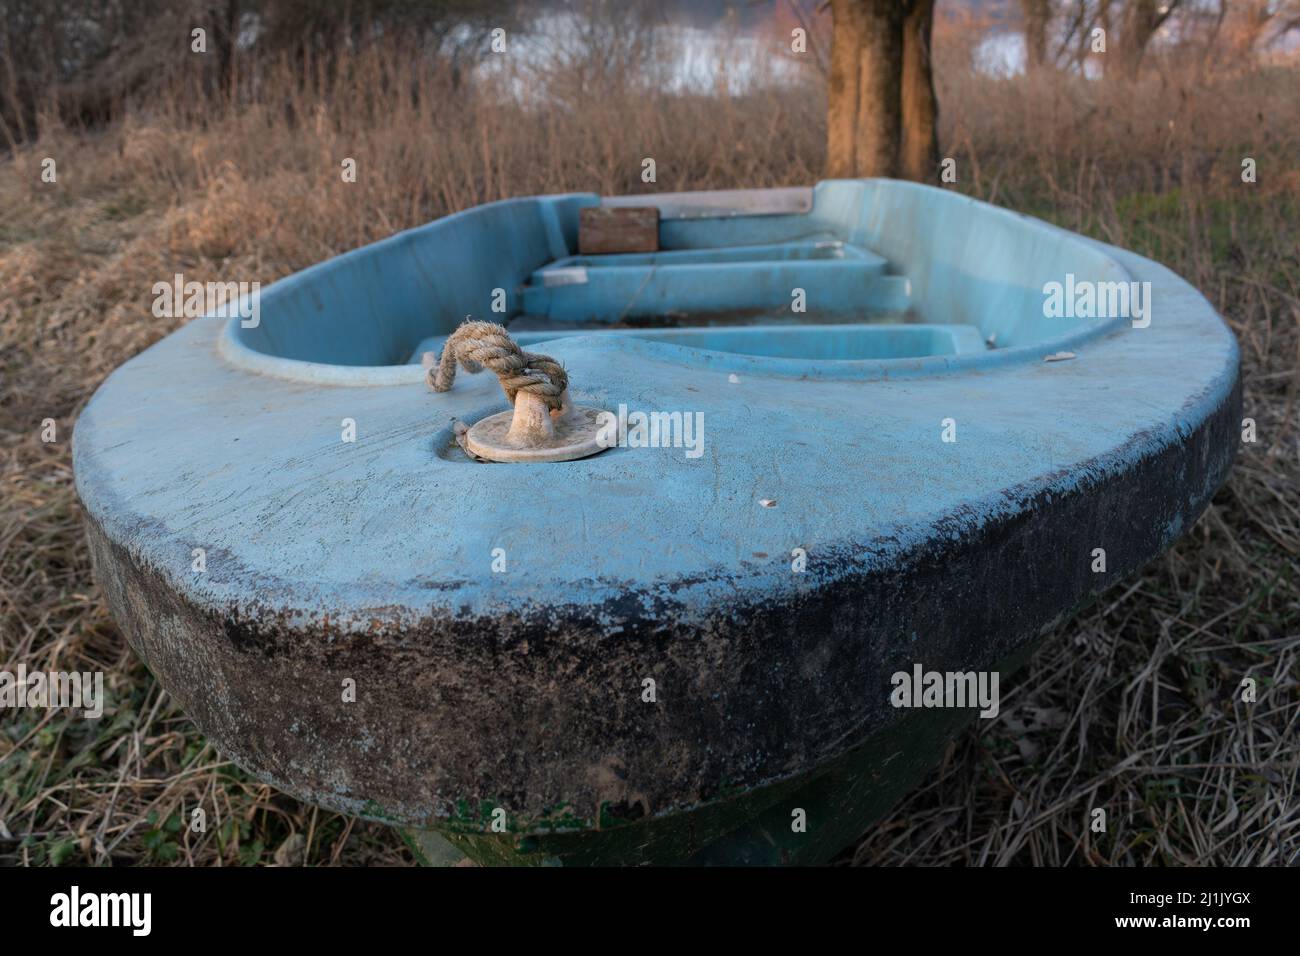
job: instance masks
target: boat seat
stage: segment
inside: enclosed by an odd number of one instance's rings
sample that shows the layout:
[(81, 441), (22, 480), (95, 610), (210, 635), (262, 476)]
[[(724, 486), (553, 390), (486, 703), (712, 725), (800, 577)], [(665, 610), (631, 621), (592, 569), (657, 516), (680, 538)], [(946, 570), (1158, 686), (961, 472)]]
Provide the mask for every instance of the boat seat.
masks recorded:
[(833, 321), (860, 321), (864, 316), (901, 317), (911, 308), (910, 283), (905, 277), (887, 274), (887, 260), (865, 249), (845, 242), (806, 240), (786, 243), (703, 249), (682, 249), (648, 253), (567, 256), (535, 271), (522, 290), (523, 312), (558, 322), (604, 324), (669, 317), (669, 324), (717, 324), (804, 315), (810, 322), (837, 315)]

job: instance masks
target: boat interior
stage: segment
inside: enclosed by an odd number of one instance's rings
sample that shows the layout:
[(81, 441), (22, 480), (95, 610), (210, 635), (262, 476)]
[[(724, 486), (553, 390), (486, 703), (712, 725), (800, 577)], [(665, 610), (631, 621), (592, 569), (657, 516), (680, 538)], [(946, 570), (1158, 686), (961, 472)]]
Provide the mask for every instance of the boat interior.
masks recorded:
[[(319, 367), (311, 378), (370, 385), (379, 379), (365, 370), (418, 365), (426, 352), (438, 353), (448, 334), (468, 316), (502, 322), (524, 347), (574, 335), (627, 336), (695, 349), (814, 363), (904, 362), (930, 358), (965, 364), (1008, 350), (1062, 348), (1105, 329), (1106, 319), (1044, 317), (1044, 284), (1071, 275), (1096, 281), (1128, 281), (1127, 272), (1100, 247), (1042, 223), (950, 192), (886, 180), (830, 181), (808, 188), (670, 194), (608, 198), (585, 194), (509, 200), (467, 210), (318, 265), (272, 286), (262, 297), (257, 325), (231, 320), (227, 330), (227, 356), (270, 373), (302, 378), (303, 365)], [(581, 253), (581, 211), (593, 207), (642, 209), (655, 209), (654, 251)]]

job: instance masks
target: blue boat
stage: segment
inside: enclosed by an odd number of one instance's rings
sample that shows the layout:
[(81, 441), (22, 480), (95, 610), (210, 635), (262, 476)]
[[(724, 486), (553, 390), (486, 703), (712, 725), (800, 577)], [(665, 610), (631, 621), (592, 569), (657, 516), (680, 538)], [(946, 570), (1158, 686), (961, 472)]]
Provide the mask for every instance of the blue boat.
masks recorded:
[[(101, 587), (132, 646), (220, 751), (258, 777), (309, 802), (401, 827), (431, 863), (806, 863), (830, 860), (922, 777), (956, 729), (997, 707), (978, 695), (1024, 660), (1046, 631), (1164, 550), (1193, 524), (1231, 469), (1241, 420), (1237, 343), (1198, 291), (1155, 261), (950, 192), (894, 180), (824, 181), (813, 188), (606, 198), (588, 194), (520, 198), (469, 209), (283, 278), (232, 314), (198, 317), (112, 373), (79, 418), (73, 459)], [(518, 431), (527, 406), (546, 434), (585, 409), (601, 440), (571, 460), (491, 459), (469, 438), (492, 417)], [(428, 389), (440, 365), (484, 366), (449, 338), (468, 317), (495, 322), (510, 374), (464, 374)], [(585, 216), (652, 210), (651, 251), (585, 251)], [(936, 705), (930, 675), (950, 678)]]

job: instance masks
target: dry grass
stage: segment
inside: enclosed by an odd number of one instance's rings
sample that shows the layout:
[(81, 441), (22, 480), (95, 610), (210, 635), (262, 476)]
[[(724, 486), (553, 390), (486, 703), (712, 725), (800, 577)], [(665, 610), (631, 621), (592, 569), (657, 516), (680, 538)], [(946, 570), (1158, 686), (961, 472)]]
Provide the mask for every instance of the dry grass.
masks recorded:
[[(554, 94), (556, 107), (544, 110), (509, 101), (510, 75), (453, 87), (449, 76), (391, 49), (354, 56), (343, 81), (328, 83), (311, 67), (265, 64), (237, 110), (214, 107), (176, 77), (170, 95), (152, 98), (111, 128), (90, 135), (44, 123), (40, 139), (0, 164), (0, 655), (5, 667), (105, 671), (111, 710), (99, 723), (21, 710), (0, 716), (0, 863), (410, 863), (394, 832), (314, 809), (252, 780), (216, 755), (125, 646), (92, 581), (71, 472), (68, 440), (79, 409), (110, 369), (167, 333), (174, 323), (150, 315), (151, 285), (180, 271), (188, 278), (269, 281), (336, 253), (458, 209), (509, 195), (570, 190), (641, 192), (640, 159), (656, 157), (660, 190), (811, 183), (822, 166), (822, 93), (816, 84), (733, 97), (654, 93), (622, 62), (576, 80), (571, 68), (528, 79), (529, 94)], [(1165, 556), (1056, 634), (1009, 687), (1001, 717), (956, 739), (940, 768), (844, 857), (860, 863), (1280, 864), (1300, 862), (1300, 663), (1300, 435), (1296, 399), (1300, 360), (1300, 114), (1294, 70), (1207, 78), (1155, 72), (1135, 91), (1108, 84), (981, 79), (949, 55), (940, 78), (944, 153), (958, 159), (959, 188), (1161, 259), (1199, 286), (1229, 320), (1242, 343), (1246, 410), (1260, 430), (1206, 516)], [(208, 832), (192, 835), (181, 823), (196, 805), (208, 808)], [(1108, 808), (1110, 831), (1091, 835), (1086, 825), (1091, 806)], [(1259, 680), (1259, 703), (1239, 703), (1235, 689), (1247, 675)], [(358, 160), (359, 182), (344, 186), (337, 172), (344, 156)], [(1241, 157), (1258, 160), (1259, 183), (1240, 183)], [(57, 159), (58, 185), (40, 183), (39, 162)], [(58, 420), (59, 441), (41, 443), (44, 418)]]

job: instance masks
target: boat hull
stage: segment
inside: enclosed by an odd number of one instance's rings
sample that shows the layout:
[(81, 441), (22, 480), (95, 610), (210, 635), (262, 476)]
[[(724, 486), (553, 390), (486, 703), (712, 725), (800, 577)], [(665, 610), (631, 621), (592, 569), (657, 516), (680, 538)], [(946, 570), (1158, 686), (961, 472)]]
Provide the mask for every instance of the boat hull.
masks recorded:
[[(975, 717), (970, 710), (877, 711), (879, 730), (840, 753), (830, 738), (791, 756), (788, 741), (802, 734), (797, 715), (774, 721), (772, 698), (804, 698), (803, 680), (771, 682), (763, 674), (801, 674), (809, 656), (819, 657), (838, 685), (872, 688), (885, 701), (893, 670), (916, 658), (941, 671), (991, 670), (1007, 678), (1067, 608), (1086, 603), (1169, 545), (1169, 527), (1190, 527), (1229, 471), (1241, 404), (1236, 388), (1196, 431), (1130, 469), (1067, 495), (1042, 495), (1007, 519), (953, 539), (940, 537), (879, 574), (863, 574), (797, 602), (732, 608), (693, 657), (678, 657), (658, 675), (661, 687), (699, 688), (673, 700), (678, 729), (665, 733), (632, 707), (617, 724), (592, 722), (611, 686), (639, 687), (639, 675), (675, 641), (660, 616), (633, 624), (626, 609), (657, 596), (628, 594), (615, 605), (571, 615), (561, 627), (542, 621), (429, 621), (399, 632), (380, 626), (363, 645), (303, 654), (320, 636), (271, 615), (197, 607), (90, 521), (96, 578), (133, 648), (222, 753), (262, 779), (319, 806), (406, 827), (423, 856), (436, 859), (441, 841), (478, 862), (517, 864), (701, 863), (760, 864), (825, 862), (843, 849), (934, 765), (951, 734)], [(747, 761), (762, 767), (774, 756), (812, 770), (710, 790), (699, 785), (717, 772), (701, 754), (708, 748), (718, 764)], [(1078, 567), (1078, 530), (1101, 521), (1128, 532), (1110, 545), (1118, 559), (1103, 576)], [(529, 812), (483, 781), (512, 779), (522, 792), (565, 794), (561, 807)], [(439, 684), (463, 689), (441, 706), (411, 706), (411, 674), (436, 674)], [(862, 634), (926, 635), (917, 646), (886, 648), (865, 663), (857, 645)], [(352, 709), (338, 707), (339, 690), (350, 675), (372, 688)], [(619, 615), (625, 629), (616, 654), (600, 640), (605, 615)], [(585, 675), (565, 688), (564, 700), (546, 704), (551, 671)], [(429, 660), (415, 650), (448, 642), (482, 651)], [(790, 813), (806, 810), (813, 838), (791, 834)], [(496, 808), (508, 809), (508, 833), (490, 832)], [(1174, 516), (1164, 506), (1171, 487), (1186, 489)], [(418, 741), (438, 741), (435, 770)], [(698, 755), (682, 754), (682, 738), (700, 742)], [(291, 698), (295, 732), (286, 733), (286, 698)], [(267, 686), (294, 690), (268, 696)]]

